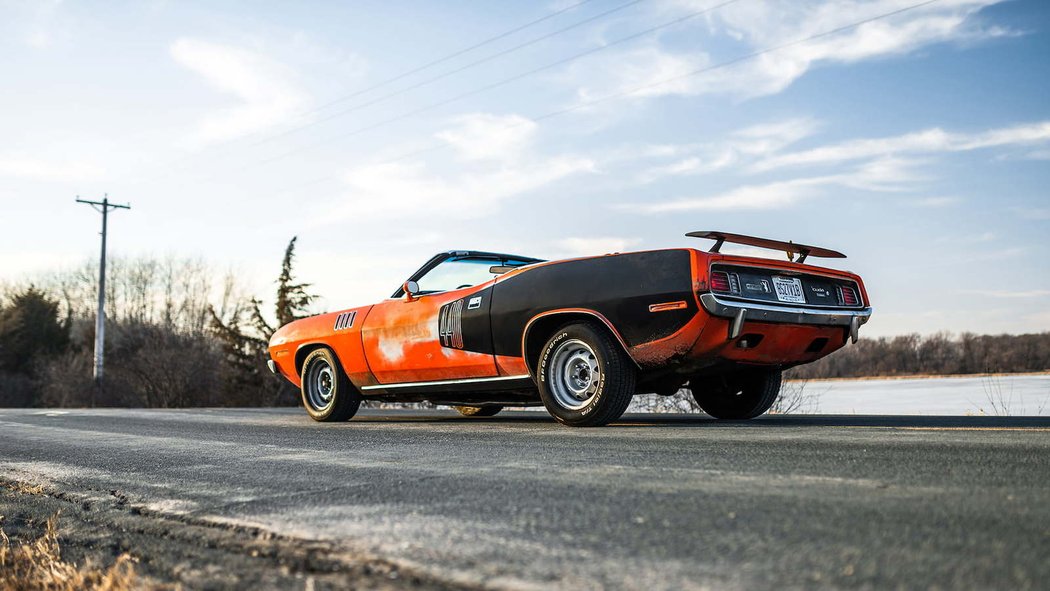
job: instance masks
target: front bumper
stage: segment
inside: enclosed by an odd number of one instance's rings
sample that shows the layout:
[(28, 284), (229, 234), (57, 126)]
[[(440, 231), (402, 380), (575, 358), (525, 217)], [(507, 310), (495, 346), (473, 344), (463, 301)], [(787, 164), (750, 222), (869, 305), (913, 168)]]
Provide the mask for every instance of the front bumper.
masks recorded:
[(849, 310), (782, 306), (753, 302), (734, 301), (721, 298), (711, 293), (700, 294), (701, 304), (708, 313), (713, 316), (732, 319), (729, 330), (728, 339), (736, 338), (742, 333), (744, 322), (748, 320), (761, 322), (824, 326), (841, 326), (849, 329), (851, 340), (855, 343), (859, 337), (859, 328), (869, 320), (872, 311), (870, 307)]
[(276, 364), (274, 360), (270, 359), (269, 361), (268, 359), (266, 364), (268, 368), (273, 374), (278, 375), (279, 375), (277, 369)]

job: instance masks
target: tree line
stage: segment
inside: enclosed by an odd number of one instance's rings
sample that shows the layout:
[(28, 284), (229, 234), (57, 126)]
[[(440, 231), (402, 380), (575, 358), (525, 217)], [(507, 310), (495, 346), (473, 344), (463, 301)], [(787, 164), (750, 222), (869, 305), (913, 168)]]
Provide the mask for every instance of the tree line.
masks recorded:
[[(261, 300), (247, 293), (232, 273), (216, 283), (214, 271), (200, 260), (143, 258), (111, 260), (107, 277), (106, 377), (101, 388), (93, 380), (94, 327), (97, 302), (97, 266), (92, 264), (39, 277), (32, 284), (0, 288), (0, 406), (123, 406), (127, 407), (266, 406), (298, 404), (298, 393), (287, 382), (272, 375), (266, 368), (268, 338), (277, 327), (312, 313), (316, 297), (309, 292), (310, 285), (296, 281), (294, 270), (296, 238), (291, 239), (285, 251), (276, 283), (272, 322), (264, 314)], [(915, 334), (888, 338), (864, 339), (814, 363), (791, 369), (787, 377), (800, 380), (851, 377), (1025, 372), (1050, 370), (1050, 333), (1015, 335), (938, 334), (923, 336)]]
[(889, 338), (863, 339), (816, 362), (791, 369), (787, 376), (794, 379), (811, 379), (915, 375), (941, 375), (1036, 372), (1050, 369), (1050, 333), (1011, 335), (982, 335), (967, 333), (956, 335), (942, 332), (926, 336), (911, 334)]
[[(87, 406), (157, 407), (220, 406), (268, 406), (297, 404), (297, 390), (265, 369), (268, 339), (275, 329), (262, 312), (262, 301), (246, 292), (232, 273), (216, 284), (213, 271), (200, 260), (147, 258), (114, 259), (107, 265), (105, 378), (99, 386), (93, 379), (95, 320), (97, 304), (97, 265), (90, 264), (40, 277), (30, 285), (6, 286), (0, 299), (0, 406), (80, 407)], [(309, 314), (316, 297), (308, 292), (309, 285), (296, 281), (293, 270), (296, 238), (286, 248), (277, 280), (273, 314), (278, 326)]]

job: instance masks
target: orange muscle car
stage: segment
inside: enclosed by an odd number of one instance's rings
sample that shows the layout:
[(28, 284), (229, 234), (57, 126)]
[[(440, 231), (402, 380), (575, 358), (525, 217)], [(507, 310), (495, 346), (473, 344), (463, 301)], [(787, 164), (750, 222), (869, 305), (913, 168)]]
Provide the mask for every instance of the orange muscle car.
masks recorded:
[[(686, 386), (704, 412), (721, 419), (749, 419), (768, 411), (779, 393), (783, 369), (816, 360), (844, 346), (871, 316), (870, 302), (861, 279), (856, 274), (803, 264), (808, 257), (845, 257), (841, 253), (821, 248), (721, 232), (693, 232), (687, 235), (716, 241), (709, 251), (679, 248), (550, 261), (514, 255), (454, 250), (435, 255), (384, 302), (301, 319), (281, 327), (269, 340), (270, 369), (300, 387), (306, 412), (317, 421), (343, 421), (354, 415), (363, 399), (404, 402), (424, 401), (453, 406), (466, 415), (491, 416), (507, 406), (544, 406), (557, 421), (574, 426), (600, 426), (620, 418), (636, 393), (672, 394)], [(787, 261), (720, 254), (724, 241), (788, 252)]]

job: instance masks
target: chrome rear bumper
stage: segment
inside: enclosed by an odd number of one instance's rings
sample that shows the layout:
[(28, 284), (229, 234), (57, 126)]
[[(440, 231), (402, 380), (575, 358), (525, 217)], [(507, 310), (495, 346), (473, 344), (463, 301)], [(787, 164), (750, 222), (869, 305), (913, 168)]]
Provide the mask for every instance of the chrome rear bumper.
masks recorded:
[(859, 328), (869, 320), (872, 311), (870, 307), (850, 310), (780, 306), (772, 304), (726, 300), (710, 293), (700, 294), (701, 304), (708, 313), (714, 316), (733, 319), (729, 331), (729, 339), (736, 338), (741, 334), (745, 320), (761, 322), (798, 324), (807, 325), (848, 327), (854, 344), (859, 337)]

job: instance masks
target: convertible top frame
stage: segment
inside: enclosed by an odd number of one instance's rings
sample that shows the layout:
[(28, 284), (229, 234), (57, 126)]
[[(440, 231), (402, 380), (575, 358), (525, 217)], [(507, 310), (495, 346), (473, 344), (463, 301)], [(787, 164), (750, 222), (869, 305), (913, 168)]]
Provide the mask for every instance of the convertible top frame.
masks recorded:
[[(407, 281), (417, 281), (427, 273), (445, 261), (452, 259), (470, 259), (491, 260), (499, 266), (506, 266), (509, 261), (519, 261), (525, 264), (532, 264), (546, 262), (542, 259), (510, 254), (468, 250), (450, 250), (436, 254), (410, 276)], [(405, 296), (403, 285), (392, 294), (391, 298), (396, 299)]]

